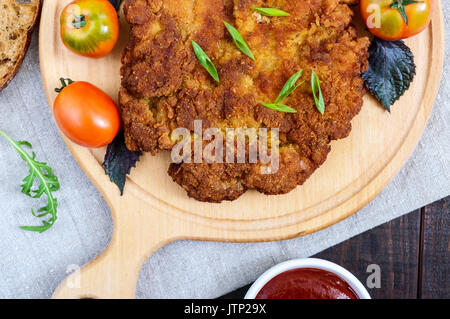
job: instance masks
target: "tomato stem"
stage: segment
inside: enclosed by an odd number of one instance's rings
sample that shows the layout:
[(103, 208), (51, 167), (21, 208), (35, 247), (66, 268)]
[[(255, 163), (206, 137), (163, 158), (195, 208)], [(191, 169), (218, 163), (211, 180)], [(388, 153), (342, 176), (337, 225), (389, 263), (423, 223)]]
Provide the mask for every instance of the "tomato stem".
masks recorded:
[(403, 18), (406, 24), (407, 26), (409, 22), (408, 17), (406, 13), (405, 6), (412, 4), (420, 3), (424, 3), (424, 1), (406, 0), (394, 0), (392, 4), (391, 3), (391, 8), (396, 9), (399, 11)]
[(60, 78), (60, 81), (62, 86), (59, 88), (55, 88), (55, 92), (59, 93), (67, 86), (75, 82), (69, 78)]
[(84, 27), (87, 23), (86, 18), (84, 14), (79, 14), (81, 15), (74, 15), (74, 21), (73, 19), (72, 24), (76, 29), (80, 29)]

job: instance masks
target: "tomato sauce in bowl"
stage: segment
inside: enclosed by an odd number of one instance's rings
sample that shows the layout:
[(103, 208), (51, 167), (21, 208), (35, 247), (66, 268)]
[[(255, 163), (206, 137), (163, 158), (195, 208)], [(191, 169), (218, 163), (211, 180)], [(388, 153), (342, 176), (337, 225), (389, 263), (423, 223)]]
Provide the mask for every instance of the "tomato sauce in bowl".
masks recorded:
[(280, 273), (265, 284), (261, 290), (257, 294), (255, 299), (360, 299), (356, 293), (347, 282), (332, 272), (320, 269), (310, 268), (296, 268)]

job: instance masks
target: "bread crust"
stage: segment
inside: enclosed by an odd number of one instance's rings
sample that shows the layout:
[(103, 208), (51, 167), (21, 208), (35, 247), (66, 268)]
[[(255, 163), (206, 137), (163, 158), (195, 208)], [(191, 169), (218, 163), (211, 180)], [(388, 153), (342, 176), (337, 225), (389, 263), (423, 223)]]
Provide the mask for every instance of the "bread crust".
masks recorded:
[(0, 91), (1, 91), (8, 86), (8, 85), (18, 72), (22, 64), (29, 47), (31, 42), (33, 32), (37, 23), (38, 22), (41, 10), (42, 0), (37, 0), (38, 3), (37, 10), (34, 17), (32, 22), (27, 32), (26, 41), (24, 48), (12, 69), (11, 69), (9, 74), (2, 83), (0, 81)]

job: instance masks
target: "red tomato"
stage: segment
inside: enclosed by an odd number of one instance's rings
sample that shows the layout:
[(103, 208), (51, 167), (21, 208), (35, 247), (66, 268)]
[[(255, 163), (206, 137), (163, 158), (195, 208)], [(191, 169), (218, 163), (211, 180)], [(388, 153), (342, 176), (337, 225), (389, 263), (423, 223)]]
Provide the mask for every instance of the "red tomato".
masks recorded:
[(75, 0), (65, 7), (60, 18), (60, 31), (63, 42), (67, 48), (76, 53), (84, 56), (97, 58), (105, 56), (110, 53), (118, 41), (119, 31), (119, 23), (117, 13), (114, 7), (106, 0)]
[(418, 1), (412, 0), (360, 0), (361, 13), (366, 24), (371, 33), (380, 38), (386, 40), (398, 40), (411, 37), (421, 32), (427, 27), (431, 20), (433, 5), (433, 0), (422, 0)]
[(86, 147), (95, 148), (105, 146), (112, 142), (119, 130), (121, 125), (120, 115), (117, 107), (113, 100), (105, 93), (95, 86), (87, 82), (79, 82), (72, 83), (62, 89), (54, 102), (53, 113), (57, 124), (60, 129), (69, 139), (78, 144)]

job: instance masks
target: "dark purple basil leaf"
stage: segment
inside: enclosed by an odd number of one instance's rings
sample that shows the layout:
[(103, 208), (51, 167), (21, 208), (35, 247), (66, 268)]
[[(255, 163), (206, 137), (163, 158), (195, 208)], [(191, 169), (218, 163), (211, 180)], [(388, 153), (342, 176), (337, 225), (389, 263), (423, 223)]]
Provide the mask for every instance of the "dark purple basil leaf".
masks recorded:
[(103, 166), (106, 174), (109, 176), (111, 181), (115, 183), (118, 187), (122, 196), (126, 180), (126, 176), (130, 173), (132, 167), (136, 167), (136, 163), (138, 162), (142, 152), (137, 152), (128, 150), (125, 144), (124, 135), (123, 131), (121, 130), (112, 143), (108, 145), (104, 160)]
[(381, 103), (390, 112), (390, 107), (408, 90), (413, 79), (416, 73), (416, 66), (414, 62), (414, 56), (408, 46), (402, 41), (387, 41), (379, 39), (375, 37), (371, 44), (369, 51), (370, 55), (369, 60), (369, 71), (363, 74), (363, 78), (368, 89)]
[(115, 11), (119, 11), (120, 5), (122, 1), (123, 0), (108, 0), (114, 7), (117, 10)]

